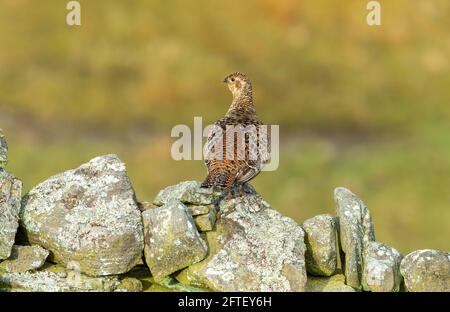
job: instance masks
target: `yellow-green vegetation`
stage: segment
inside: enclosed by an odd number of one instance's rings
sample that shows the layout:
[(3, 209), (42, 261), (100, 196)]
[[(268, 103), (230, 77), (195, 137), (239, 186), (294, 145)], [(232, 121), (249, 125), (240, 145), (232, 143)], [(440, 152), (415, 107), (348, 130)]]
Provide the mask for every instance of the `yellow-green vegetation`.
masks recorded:
[(354, 292), (355, 290), (351, 287), (345, 284), (345, 276), (342, 274), (337, 274), (330, 277), (321, 277), (309, 276), (307, 281), (306, 288), (306, 292)]
[(196, 292), (209, 291), (209, 290), (181, 284), (174, 278), (169, 276), (163, 279), (157, 283), (151, 275), (151, 274), (147, 267), (135, 267), (133, 270), (126, 274), (126, 276), (140, 280), (143, 286), (143, 290), (147, 292)]
[(425, 248), (450, 249), (450, 222), (449, 196), (450, 180), (450, 18), (450, 2), (446, 0), (382, 1), (382, 27), (369, 27), (366, 23), (366, 1), (356, 0), (343, 1), (331, 0), (302, 1), (286, 0), (259, 0), (235, 2), (200, 0), (190, 3), (183, 1), (150, 1), (138, 0), (82, 1), (82, 27), (70, 27), (65, 24), (66, 2), (58, 0), (29, 1), (15, 0), (0, 4), (0, 126), (5, 132), (10, 148), (8, 169), (23, 180), (27, 190), (50, 175), (75, 167), (100, 154), (117, 153), (126, 164), (139, 198), (151, 201), (160, 189), (183, 180), (203, 179), (206, 171), (201, 161), (172, 161), (170, 154), (170, 129), (177, 124), (192, 125), (194, 116), (204, 116), (204, 123), (213, 122), (225, 112), (231, 96), (221, 82), (224, 76), (237, 70), (247, 73), (253, 80), (258, 114), (268, 123), (281, 125), (280, 170), (260, 174), (254, 181), (255, 187), (274, 208), (300, 222), (315, 215), (334, 212), (333, 187), (346, 186), (367, 202), (373, 216), (377, 240), (391, 245), (403, 253)]

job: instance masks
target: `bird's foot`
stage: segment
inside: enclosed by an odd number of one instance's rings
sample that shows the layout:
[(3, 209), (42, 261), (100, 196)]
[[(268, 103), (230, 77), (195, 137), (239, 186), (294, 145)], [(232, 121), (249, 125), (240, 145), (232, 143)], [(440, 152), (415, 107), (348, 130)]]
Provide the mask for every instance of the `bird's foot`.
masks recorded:
[(226, 195), (222, 198), (225, 200), (227, 200), (227, 201), (232, 199), (246, 196), (248, 193), (248, 192), (244, 186), (245, 185), (238, 185), (228, 188), (226, 188), (224, 192), (225, 194)]
[(239, 195), (240, 197), (244, 197), (246, 195), (246, 191), (244, 187), (244, 184), (242, 184), (241, 186), (240, 184)]
[(234, 198), (243, 197), (247, 194), (246, 190), (244, 186), (245, 185), (238, 185), (233, 188), (233, 194)]

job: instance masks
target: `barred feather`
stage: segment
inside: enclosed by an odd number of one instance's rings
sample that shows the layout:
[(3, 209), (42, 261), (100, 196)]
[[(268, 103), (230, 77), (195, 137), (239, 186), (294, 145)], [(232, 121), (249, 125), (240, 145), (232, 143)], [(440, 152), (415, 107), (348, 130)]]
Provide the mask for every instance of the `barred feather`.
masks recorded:
[[(215, 123), (215, 128), (212, 129), (208, 137), (205, 149), (205, 163), (208, 170), (208, 174), (206, 178), (202, 183), (202, 187), (209, 187), (216, 186), (225, 187), (229, 189), (235, 185), (248, 182), (259, 174), (264, 164), (268, 162), (270, 157), (270, 139), (262, 129), (263, 124), (258, 117), (255, 110), (252, 94), (252, 84), (244, 74), (238, 72), (226, 77), (224, 81), (227, 83), (230, 90), (233, 95), (233, 101), (226, 115)], [(256, 136), (252, 137), (251, 132), (247, 129), (256, 129)], [(233, 146), (232, 150), (227, 152), (227, 147)], [(229, 128), (234, 126), (233, 131), (229, 131)], [(252, 151), (257, 154), (251, 154)]]

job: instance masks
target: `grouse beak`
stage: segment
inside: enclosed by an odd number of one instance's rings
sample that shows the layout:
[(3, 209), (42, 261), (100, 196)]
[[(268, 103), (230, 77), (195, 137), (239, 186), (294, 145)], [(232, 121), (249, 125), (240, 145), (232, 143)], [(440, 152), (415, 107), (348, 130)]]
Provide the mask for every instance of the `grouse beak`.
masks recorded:
[(228, 77), (226, 77), (223, 81), (224, 83), (228, 83)]

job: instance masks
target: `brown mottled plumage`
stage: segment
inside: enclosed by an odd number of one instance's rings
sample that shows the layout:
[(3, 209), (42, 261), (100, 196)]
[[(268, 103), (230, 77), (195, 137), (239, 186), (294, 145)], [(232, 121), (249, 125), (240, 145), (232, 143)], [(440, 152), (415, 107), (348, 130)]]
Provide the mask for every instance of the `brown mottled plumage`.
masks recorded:
[[(269, 158), (270, 148), (268, 144), (270, 140), (266, 132), (261, 127), (263, 124), (256, 113), (252, 95), (252, 85), (250, 81), (244, 74), (237, 72), (226, 77), (224, 81), (228, 86), (233, 96), (233, 100), (231, 105), (225, 116), (217, 121), (214, 125), (223, 131), (221, 136), (214, 129), (210, 132), (205, 149), (205, 163), (208, 169), (208, 175), (202, 184), (202, 187), (208, 187), (215, 186), (224, 187), (228, 190), (237, 185), (241, 186), (252, 179), (259, 174), (264, 164), (268, 162)], [(244, 130), (253, 128), (258, 131), (252, 132), (258, 136), (253, 136)], [(227, 131), (230, 126), (242, 126), (242, 128), (234, 128), (235, 132)], [(231, 146), (229, 153), (233, 154), (232, 157), (227, 156), (226, 145)], [(223, 155), (223, 159), (219, 158)]]

